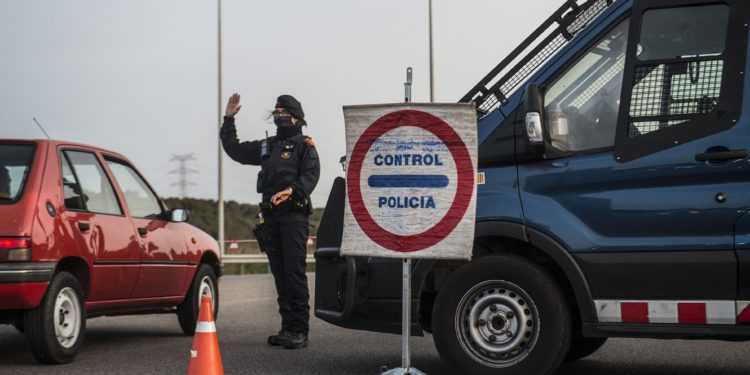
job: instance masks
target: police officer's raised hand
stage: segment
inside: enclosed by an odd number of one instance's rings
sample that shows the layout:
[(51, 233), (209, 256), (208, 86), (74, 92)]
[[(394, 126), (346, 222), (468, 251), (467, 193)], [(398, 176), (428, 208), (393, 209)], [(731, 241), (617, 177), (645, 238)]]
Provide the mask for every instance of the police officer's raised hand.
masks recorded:
[(283, 202), (287, 200), (291, 196), (293, 191), (291, 187), (289, 187), (284, 190), (275, 194), (271, 199), (271, 203), (275, 205), (281, 204)]
[(239, 112), (241, 108), (240, 101), (240, 96), (238, 93), (234, 93), (230, 98), (227, 106), (225, 116), (228, 117), (233, 117)]

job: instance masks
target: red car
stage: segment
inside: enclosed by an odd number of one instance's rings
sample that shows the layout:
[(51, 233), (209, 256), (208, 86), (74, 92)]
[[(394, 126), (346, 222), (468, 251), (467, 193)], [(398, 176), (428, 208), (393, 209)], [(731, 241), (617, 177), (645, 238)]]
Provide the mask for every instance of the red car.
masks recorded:
[(218, 278), (221, 274), (219, 245), (212, 237), (187, 223), (188, 211), (180, 209), (168, 209), (134, 166), (122, 155), (94, 147), (58, 141), (0, 140), (0, 323), (10, 323), (26, 334), (35, 359), (44, 363), (66, 363), (73, 359), (84, 341), (86, 318), (98, 316), (163, 312), (176, 312), (183, 332), (189, 335), (194, 334), (201, 295), (211, 295), (216, 314), (218, 309)]

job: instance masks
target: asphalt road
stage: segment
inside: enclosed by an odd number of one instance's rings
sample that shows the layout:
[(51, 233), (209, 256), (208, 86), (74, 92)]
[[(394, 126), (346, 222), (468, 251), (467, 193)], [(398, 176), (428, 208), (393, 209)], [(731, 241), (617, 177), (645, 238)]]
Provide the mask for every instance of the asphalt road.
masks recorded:
[[(345, 330), (312, 318), (310, 347), (303, 350), (287, 350), (266, 345), (266, 336), (276, 331), (279, 323), (275, 308), (275, 296), (271, 277), (266, 275), (224, 277), (221, 284), (221, 306), (217, 327), (225, 372), (231, 374), (378, 374), (381, 365), (396, 367), (400, 364), (400, 336)], [(85, 345), (74, 363), (61, 366), (43, 366), (37, 364), (29, 352), (25, 337), (10, 326), (0, 326), (0, 374), (175, 374), (186, 373), (192, 338), (182, 336), (175, 315), (147, 315), (141, 316), (96, 318), (89, 321)], [(586, 359), (564, 365), (558, 374), (656, 375), (677, 374), (750, 374), (750, 343), (736, 343), (705, 341), (611, 339), (601, 350)], [(436, 352), (431, 337), (412, 338), (412, 358), (414, 366), (429, 374), (448, 374)]]

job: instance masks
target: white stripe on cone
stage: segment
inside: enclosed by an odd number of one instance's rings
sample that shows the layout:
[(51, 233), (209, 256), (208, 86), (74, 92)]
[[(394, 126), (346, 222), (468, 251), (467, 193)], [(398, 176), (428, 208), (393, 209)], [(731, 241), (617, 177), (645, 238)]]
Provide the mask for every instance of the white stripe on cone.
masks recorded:
[(210, 322), (198, 321), (197, 324), (195, 332), (198, 333), (212, 333), (216, 332), (216, 327), (214, 322)]

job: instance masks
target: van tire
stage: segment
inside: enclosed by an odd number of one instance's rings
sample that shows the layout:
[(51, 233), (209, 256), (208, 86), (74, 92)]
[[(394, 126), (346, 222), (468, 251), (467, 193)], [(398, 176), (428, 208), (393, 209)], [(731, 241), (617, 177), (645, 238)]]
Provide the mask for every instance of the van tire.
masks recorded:
[(193, 280), (184, 300), (177, 308), (177, 314), (179, 323), (184, 334), (190, 336), (194, 335), (200, 308), (201, 300), (201, 295), (210, 295), (212, 302), (214, 319), (218, 318), (219, 306), (219, 295), (217, 278), (213, 269), (208, 264), (199, 264)]
[(553, 374), (568, 354), (571, 337), (571, 321), (569, 309), (562, 291), (547, 271), (537, 264), (516, 255), (502, 254), (476, 258), (456, 270), (448, 279), (438, 293), (433, 310), (432, 328), (434, 342), (441, 357), (455, 373), (509, 375)]
[(584, 358), (594, 353), (602, 347), (608, 339), (604, 337), (583, 337), (579, 335), (574, 335), (571, 341), (570, 349), (566, 358), (566, 361), (573, 361)]
[(79, 351), (84, 341), (86, 324), (85, 296), (79, 282), (70, 272), (59, 272), (53, 277), (41, 302), (36, 308), (25, 311), (23, 325), (33, 355), (38, 362), (46, 364), (62, 364), (71, 362)]

